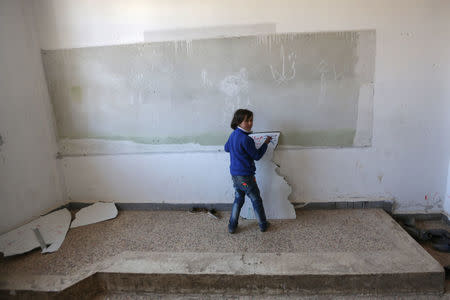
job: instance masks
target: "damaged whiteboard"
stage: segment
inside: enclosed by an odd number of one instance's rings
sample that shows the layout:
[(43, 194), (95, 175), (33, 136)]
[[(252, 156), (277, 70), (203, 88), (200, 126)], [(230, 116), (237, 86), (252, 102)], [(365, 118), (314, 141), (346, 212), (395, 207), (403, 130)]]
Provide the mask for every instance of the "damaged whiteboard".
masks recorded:
[[(273, 157), (273, 153), (278, 144), (280, 132), (263, 132), (261, 133), (254, 133), (249, 135), (255, 142), (256, 149), (257, 148), (261, 147), (267, 137), (271, 135), (272, 139), (268, 146), (267, 151), (259, 161), (255, 162), (257, 171), (255, 176), (260, 190), (267, 219), (295, 219), (296, 215), (295, 210), (288, 198), (292, 190), (292, 189), (285, 179), (276, 172), (278, 166), (272, 161)], [(246, 196), (246, 200), (241, 210), (240, 216), (247, 219), (256, 219), (251, 201)]]
[(38, 230), (44, 242), (47, 247), (43, 249), (42, 253), (54, 252), (59, 249), (63, 242), (70, 225), (71, 219), (71, 213), (65, 208), (53, 212), (39, 218), (31, 222), (0, 236), (0, 251), (6, 256), (8, 256), (25, 253), (41, 246), (41, 245), (33, 230)]
[(98, 202), (82, 209), (76, 213), (75, 220), (71, 223), (71, 228), (73, 228), (95, 223), (114, 218), (117, 216), (118, 212), (116, 207), (114, 203), (106, 203)]

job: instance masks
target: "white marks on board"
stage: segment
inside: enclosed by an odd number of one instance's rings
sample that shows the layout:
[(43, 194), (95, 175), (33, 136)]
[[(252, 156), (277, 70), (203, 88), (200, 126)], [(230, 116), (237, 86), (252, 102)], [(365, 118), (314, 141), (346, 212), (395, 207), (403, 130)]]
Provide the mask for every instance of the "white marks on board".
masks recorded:
[(187, 40), (185, 41), (186, 43), (186, 52), (188, 56), (190, 56), (192, 52), (192, 40)]
[(177, 41), (173, 41), (174, 50), (176, 55), (180, 53), (183, 53), (183, 50), (185, 50), (185, 54), (189, 56), (192, 54), (192, 40), (186, 40), (182, 41), (178, 40)]
[(300, 35), (296, 33), (287, 33), (285, 34), (278, 34), (260, 35), (256, 37), (256, 43), (259, 45), (266, 45), (270, 53), (271, 49), (272, 51), (272, 45), (277, 45), (281, 43), (286, 42), (293, 41), (295, 37), (299, 37)]
[(225, 105), (224, 116), (223, 120), (224, 124), (228, 122), (230, 113), (231, 115), (235, 110), (242, 107), (247, 107), (251, 105), (250, 100), (248, 93), (249, 88), (248, 75), (246, 68), (241, 68), (240, 71), (234, 74), (226, 76), (220, 83), (219, 88), (221, 92), (225, 95)]
[(206, 69), (202, 69), (201, 74), (202, 84), (204, 88), (209, 88), (213, 87), (213, 83), (208, 77), (208, 73)]
[(322, 59), (319, 64), (317, 68), (317, 70), (320, 75), (320, 89), (318, 102), (321, 104), (326, 96), (327, 90), (327, 80), (332, 80), (337, 81), (342, 79), (343, 77), (343, 73), (336, 70), (336, 64), (330, 65), (323, 59)]
[(337, 65), (333, 64), (333, 74), (335, 82), (337, 80), (339, 80), (343, 78), (343, 73), (341, 72), (337, 72), (336, 70), (336, 66)]
[(279, 84), (290, 81), (291, 80), (295, 78), (296, 72), (295, 66), (296, 54), (292, 51), (287, 57), (287, 62), (288, 66), (286, 69), (286, 57), (283, 44), (282, 44), (280, 48), (280, 52), (281, 64), (278, 70), (273, 67), (273, 65), (270, 65), (270, 68), (273, 79)]
[(322, 59), (318, 66), (318, 71), (320, 75), (320, 90), (318, 102), (319, 102), (320, 105), (322, 103), (324, 98), (326, 95), (326, 88), (327, 90), (326, 81), (326, 76), (329, 71), (328, 64), (323, 60)]
[(181, 48), (180, 41), (173, 41), (173, 43), (175, 54), (179, 54), (177, 53), (179, 52)]
[(235, 74), (227, 76), (220, 83), (220, 89), (223, 93), (229, 97), (239, 97), (242, 92), (248, 92), (248, 73), (246, 69), (247, 68), (241, 68), (239, 72)]
[(247, 108), (251, 106), (249, 94), (249, 83), (247, 68), (243, 67), (237, 72), (226, 76), (221, 80), (217, 82), (213, 81), (207, 69), (203, 68), (200, 73), (202, 87), (205, 89), (217, 88), (224, 97), (224, 103), (223, 118), (222, 122), (224, 126), (228, 124), (230, 116), (234, 113), (234, 111), (240, 108)]
[(293, 40), (298, 34), (287, 33), (289, 34), (270, 35), (266, 35), (258, 36), (256, 41), (258, 45), (266, 45), (270, 53), (272, 50), (272, 45), (276, 45), (281, 44), (280, 49), (280, 63), (277, 67), (271, 64), (269, 65), (272, 77), (278, 84), (284, 83), (294, 79), (296, 74), (296, 69), (295, 67), (297, 55), (294, 51), (286, 55), (283, 42), (288, 42)]

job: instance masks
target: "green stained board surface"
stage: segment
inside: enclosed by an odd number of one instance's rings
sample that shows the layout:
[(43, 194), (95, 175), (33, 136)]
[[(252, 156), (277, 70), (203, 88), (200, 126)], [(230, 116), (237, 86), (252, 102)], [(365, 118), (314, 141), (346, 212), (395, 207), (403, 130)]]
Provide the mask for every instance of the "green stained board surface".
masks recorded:
[(352, 32), (316, 33), (297, 33), (167, 42), (42, 51), (45, 72), (56, 117), (59, 138), (74, 139), (94, 138), (109, 140), (126, 140), (147, 144), (176, 144), (197, 143), (201, 145), (223, 145), (230, 131), (229, 124), (236, 108), (247, 108), (255, 112), (254, 131), (282, 131), (280, 143), (284, 145), (311, 146), (354, 146), (357, 132), (361, 122), (365, 124), (364, 140), (371, 140), (371, 123), (372, 97), (364, 97), (365, 103), (361, 105), (361, 89), (373, 85), (375, 53), (375, 31), (356, 31)]

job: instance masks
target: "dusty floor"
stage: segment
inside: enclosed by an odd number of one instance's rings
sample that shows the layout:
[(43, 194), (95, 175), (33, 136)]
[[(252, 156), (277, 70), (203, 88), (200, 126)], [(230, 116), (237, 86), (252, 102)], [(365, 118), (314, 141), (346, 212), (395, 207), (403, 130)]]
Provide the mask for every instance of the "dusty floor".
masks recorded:
[[(254, 296), (232, 295), (205, 295), (193, 294), (185, 295), (145, 293), (107, 293), (98, 295), (97, 300), (106, 299), (114, 300), (133, 299), (144, 299), (167, 300), (217, 300), (221, 299), (232, 300), (292, 300), (296, 299), (309, 300), (368, 300), (373, 299), (396, 300), (417, 300), (450, 299), (450, 278), (446, 278), (446, 293), (440, 296), (436, 295), (388, 295), (377, 297), (373, 296), (355, 295), (348, 295), (338, 296), (334, 295), (310, 296), (300, 296), (296, 295), (290, 296)], [(421, 242), (421, 246), (429, 253), (443, 266), (450, 266), (450, 253), (439, 252), (432, 247), (431, 242)], [(450, 226), (446, 223), (440, 220), (431, 220), (429, 221), (416, 221), (416, 227), (423, 229), (445, 229), (450, 231)]]
[[(222, 218), (217, 220), (203, 213), (194, 214), (181, 211), (120, 211), (116, 219), (72, 229), (68, 233), (62, 247), (55, 253), (42, 255), (38, 249), (21, 256), (0, 259), (0, 288), (5, 289), (27, 286), (37, 290), (51, 289), (56, 290), (66, 287), (98, 271), (119, 272), (130, 269), (155, 272), (155, 265), (149, 264), (149, 257), (155, 253), (171, 253), (167, 264), (156, 268), (170, 267), (182, 272), (193, 272), (218, 271), (233, 274), (237, 272), (290, 274), (293, 270), (310, 274), (333, 273), (337, 274), (356, 273), (410, 272), (436, 270), (437, 263), (424, 252), (385, 212), (377, 209), (351, 209), (347, 210), (337, 210), (297, 211), (297, 220), (272, 221), (269, 232), (261, 233), (255, 221), (241, 220), (236, 234), (230, 235), (227, 231), (228, 213), (221, 212)], [(200, 262), (193, 265), (175, 262), (197, 254), (201, 261), (208, 255), (228, 256), (232, 262), (236, 255), (236, 265), (220, 265), (212, 263), (202, 267)], [(133, 294), (131, 298), (178, 299), (179, 295)], [(210, 295), (208, 299), (257, 299), (243, 296)], [(99, 297), (115, 299), (129, 298), (131, 294), (111, 293)], [(250, 259), (259, 257), (259, 265), (241, 264), (245, 255)], [(114, 259), (124, 253), (131, 253), (125, 261), (117, 263)], [(202, 299), (203, 295), (183, 295), (189, 299)], [(308, 297), (303, 299), (320, 299)]]
[[(340, 296), (332, 295), (310, 296), (300, 296), (296, 295), (290, 296), (268, 296), (222, 295), (207, 295), (191, 294), (187, 295), (144, 293), (107, 293), (98, 295), (96, 299), (100, 300), (107, 299), (112, 300), (135, 299), (173, 300), (217, 300), (221, 299), (232, 300), (292, 300), (296, 299), (307, 300), (368, 300), (373, 299), (396, 300), (417, 300), (450, 299), (450, 278), (446, 278), (446, 291), (444, 295), (386, 295), (377, 297), (373, 296), (355, 295), (344, 295)], [(421, 246), (429, 253), (443, 266), (450, 266), (450, 253), (446, 253), (440, 252), (432, 248), (431, 242), (421, 242)], [(446, 223), (440, 220), (431, 220), (429, 221), (416, 221), (416, 227), (423, 229), (445, 229), (450, 231), (450, 226)]]

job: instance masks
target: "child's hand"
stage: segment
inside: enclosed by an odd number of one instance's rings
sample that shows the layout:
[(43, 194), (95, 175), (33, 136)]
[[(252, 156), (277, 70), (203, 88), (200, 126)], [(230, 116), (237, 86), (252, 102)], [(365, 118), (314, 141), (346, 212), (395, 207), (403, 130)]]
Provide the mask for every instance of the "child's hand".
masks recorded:
[(272, 137), (271, 136), (267, 136), (265, 142), (263, 143), (268, 144), (269, 144), (272, 139)]

